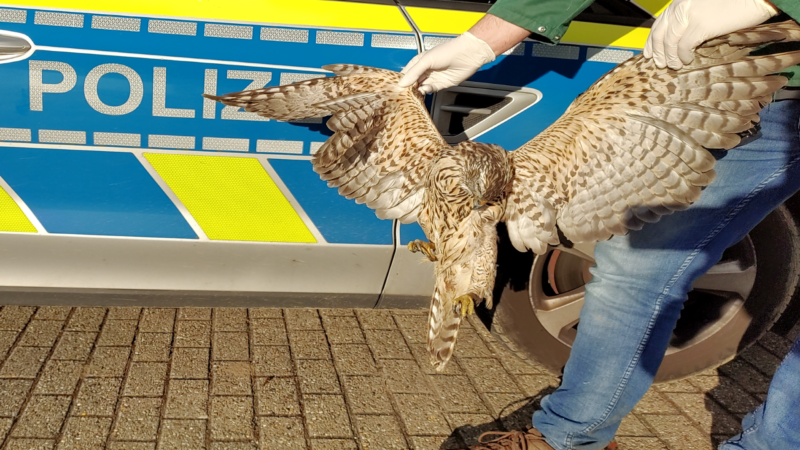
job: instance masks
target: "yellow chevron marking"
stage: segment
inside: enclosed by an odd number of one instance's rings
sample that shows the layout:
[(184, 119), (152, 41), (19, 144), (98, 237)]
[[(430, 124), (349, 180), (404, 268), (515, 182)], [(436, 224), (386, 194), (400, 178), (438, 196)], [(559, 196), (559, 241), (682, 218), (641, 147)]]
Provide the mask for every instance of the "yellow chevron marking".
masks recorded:
[(191, 155), (144, 153), (145, 157), (197, 221), (209, 239), (220, 240), (311, 243), (317, 242), (303, 221), (257, 159), (249, 158)]
[(402, 14), (396, 6), (334, 1), (310, 0), (170, 0), (120, 0), (111, 2), (106, 0), (55, 0), (21, 1), (11, 0), (2, 2), (6, 5), (16, 5), (32, 8), (51, 8), (67, 10), (101, 12), (181, 18), (251, 22), (296, 26), (336, 27), (393, 31), (412, 31)]
[(27, 232), (36, 233), (37, 230), (11, 196), (0, 186), (0, 231), (15, 232)]

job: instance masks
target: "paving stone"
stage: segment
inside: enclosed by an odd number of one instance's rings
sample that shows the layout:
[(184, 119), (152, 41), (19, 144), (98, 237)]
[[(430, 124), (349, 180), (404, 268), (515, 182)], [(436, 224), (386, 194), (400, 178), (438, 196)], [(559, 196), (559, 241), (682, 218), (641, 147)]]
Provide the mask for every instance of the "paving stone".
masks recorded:
[(501, 344), (496, 342), (486, 344), (489, 350), (501, 363), (507, 372), (513, 375), (528, 375), (549, 374), (547, 369), (534, 361), (520, 359)]
[(97, 347), (93, 355), (90, 363), (86, 370), (85, 376), (92, 377), (107, 377), (118, 378), (124, 375), (127, 363), (130, 353), (130, 347)]
[(266, 415), (275, 416), (289, 416), (300, 415), (301, 411), (299, 401), (297, 382), (296, 378), (284, 378), (271, 377), (267, 378), (255, 378), (256, 404), (256, 414), (262, 416)]
[(285, 327), (283, 319), (251, 319), (251, 325), (252, 341), (253, 345), (288, 345), (288, 341)]
[(692, 379), (692, 382), (698, 385), (713, 398), (729, 411), (733, 413), (747, 413), (759, 406), (762, 401), (747, 392), (731, 379), (722, 376), (720, 377), (696, 377)]
[(101, 416), (113, 416), (122, 380), (121, 378), (84, 378), (79, 389), (78, 394), (71, 410), (72, 415), (80, 416), (84, 415)]
[(393, 410), (384, 381), (379, 377), (361, 376), (344, 376), (342, 380), (347, 403), (354, 414), (392, 414)]
[(52, 450), (55, 445), (55, 440), (35, 439), (15, 439), (11, 438), (8, 442), (5, 448), (7, 450)]
[[(505, 430), (521, 430), (532, 425), (532, 417), (534, 412), (539, 409), (539, 400), (532, 398), (528, 398), (518, 403), (510, 403), (506, 409), (502, 411), (499, 417), (499, 421)], [(489, 398), (488, 402), (491, 403), (493, 402), (502, 403), (502, 400), (492, 397), (499, 396), (507, 396), (513, 394), (506, 394), (501, 393), (497, 394), (487, 394), (484, 396)]]
[(703, 394), (681, 393), (667, 393), (664, 395), (677, 405), (680, 410), (696, 423), (700, 426), (701, 431), (710, 434), (726, 434), (731, 435), (736, 434), (741, 431), (738, 420), (727, 412), (715, 402), (707, 397)]
[(211, 391), (212, 395), (243, 395), (247, 396), (252, 395), (251, 376), (251, 371), (250, 364), (245, 362), (221, 361), (212, 363), (212, 378)]
[(412, 309), (388, 309), (394, 316), (405, 315), (427, 316), (429, 312), (429, 308), (414, 308)]
[(210, 401), (211, 405), (209, 426), (211, 431), (210, 435), (213, 440), (236, 440), (253, 439), (254, 435), (253, 430), (253, 401), (252, 397), (212, 397)]
[(753, 345), (738, 355), (742, 359), (752, 364), (755, 368), (768, 377), (772, 377), (777, 370), (783, 360), (777, 357), (759, 345)]
[(303, 394), (337, 394), (341, 393), (337, 376), (332, 362), (328, 360), (298, 360), (296, 363), (300, 389)]
[(332, 344), (354, 344), (365, 343), (364, 337), (358, 322), (355, 317), (341, 316), (326, 316), (323, 320), (326, 334), (329, 342)]
[(189, 320), (185, 321), (179, 320), (176, 326), (176, 330), (174, 342), (175, 347), (210, 347), (211, 325), (211, 321), (203, 321)]
[(361, 415), (355, 417), (356, 426), (358, 431), (358, 439), (361, 444), (361, 448), (365, 450), (372, 450), (395, 449), (402, 450), (408, 448), (406, 440), (396, 419), (393, 415)]
[(551, 392), (557, 388), (560, 383), (558, 379), (550, 375), (519, 375), (515, 377), (524, 394), (530, 397), (535, 397), (542, 396)]
[(29, 380), (8, 380), (0, 379), (0, 417), (16, 417), (19, 412), (32, 385), (33, 381)]
[(76, 360), (83, 361), (87, 360), (90, 354), (99, 333), (83, 332), (64, 332), (59, 340), (50, 359), (63, 360)]
[(261, 319), (274, 318), (283, 319), (283, 314), (281, 308), (251, 308), (248, 310), (249, 318), (252, 319)]
[(721, 374), (726, 375), (737, 382), (747, 391), (754, 394), (767, 393), (770, 383), (770, 379), (759, 372), (751, 365), (739, 359), (736, 359), (718, 368)]
[(407, 342), (412, 343), (425, 344), (426, 342), (428, 329), (427, 317), (423, 316), (407, 315), (397, 315), (395, 319), (401, 331)]
[(454, 355), (459, 358), (490, 358), (494, 356), (485, 343), (478, 334), (478, 333), (472, 330), (462, 330), (459, 331), (458, 337), (458, 341), (455, 348)]
[(177, 318), (180, 322), (180, 320), (192, 321), (192, 320), (203, 321), (210, 321), (212, 317), (212, 308), (202, 307), (186, 307), (178, 309)]
[(206, 420), (176, 420), (166, 419), (162, 421), (158, 450), (196, 450), (205, 448)]
[(257, 377), (281, 376), (294, 376), (294, 368), (292, 363), (290, 351), (288, 346), (251, 346), (251, 353), (254, 370)]
[(26, 326), (36, 309), (35, 307), (30, 307), (7, 305), (0, 310), (0, 330), (11, 331), (21, 331)]
[(315, 331), (301, 330), (299, 331), (290, 331), (289, 336), (289, 340), (292, 353), (293, 359), (297, 360), (302, 359), (330, 359), (331, 357), (325, 333), (321, 331)]
[(67, 324), (66, 330), (75, 331), (80, 331), (95, 332), (99, 331), (104, 318), (106, 314), (106, 309), (98, 307), (79, 307), (74, 309), (72, 315)]
[[(513, 414), (521, 408), (525, 407), (531, 400), (522, 393), (488, 393), (483, 396), (486, 400), (485, 404), (489, 407), (489, 411), (495, 418), (507, 417)], [(460, 410), (450, 409), (449, 405), (445, 404), (444, 411), (451, 412), (464, 412), (483, 413), (487, 411), (483, 408), (483, 404), (476, 405), (478, 408), (464, 408)]]
[(615, 440), (617, 441), (619, 450), (669, 450), (661, 441), (656, 438), (640, 437), (621, 437)]
[(698, 388), (691, 383), (689, 379), (683, 379), (664, 383), (654, 384), (653, 387), (656, 390), (663, 393), (669, 392), (686, 393), (695, 393), (700, 392)]
[(156, 442), (120, 442), (116, 441), (114, 442), (110, 442), (108, 446), (108, 450), (155, 450)]
[(309, 395), (303, 395), (304, 414), (309, 437), (314, 438), (348, 438), (352, 437), (352, 432), (348, 415), (343, 396), (339, 395), (326, 395), (313, 394)]
[(427, 393), (429, 390), (425, 377), (420, 371), (417, 365), (414, 361), (400, 360), (383, 360), (380, 364), (382, 373), (388, 389), (392, 393)]
[(130, 346), (133, 341), (138, 323), (138, 320), (107, 320), (103, 327), (97, 342), (97, 346)]
[(452, 413), (446, 415), (450, 426), (454, 431), (467, 445), (471, 446), (477, 444), (479, 436), (486, 431), (501, 431), (498, 423), (490, 416), (482, 414), (460, 414)]
[(214, 308), (213, 313), (213, 326), (214, 332), (221, 332), (225, 331), (234, 332), (247, 332), (248, 322), (247, 308)]
[(157, 434), (159, 422), (159, 411), (162, 401), (160, 398), (127, 398), (122, 398), (118, 417), (112, 432), (112, 439), (117, 440), (146, 441), (155, 441)]
[(644, 423), (634, 414), (630, 414), (622, 420), (619, 428), (615, 436), (653, 437), (654, 433), (650, 431)]
[(37, 320), (53, 320), (64, 321), (67, 319), (70, 312), (72, 308), (63, 306), (40, 306), (37, 310), (33, 318)]
[(708, 450), (713, 450), (714, 447), (709, 436), (703, 434), (686, 418), (681, 415), (665, 415), (661, 414), (653, 415), (641, 415), (641, 417), (651, 428), (655, 430), (662, 441), (666, 442), (668, 446), (677, 449)]
[(442, 372), (437, 372), (430, 360), (430, 355), (425, 344), (411, 344), (410, 347), (413, 355), (423, 373), (430, 375), (436, 375), (440, 374), (451, 375), (466, 375), (457, 362), (456, 358), (452, 358), (447, 364)]
[(138, 307), (110, 307), (109, 310), (108, 315), (106, 320), (139, 320), (142, 308)]
[(62, 423), (68, 411), (72, 398), (67, 396), (32, 396), (19, 418), (16, 426), (12, 431), (12, 437), (52, 439), (56, 438), (61, 428)]
[(4, 441), (13, 423), (13, 419), (9, 418), (2, 418), (4, 419), (0, 419), (0, 442)]
[(66, 423), (64, 431), (58, 445), (58, 450), (85, 450), (94, 449), (101, 450), (105, 449), (105, 444), (112, 422), (112, 418), (82, 417), (70, 417)]
[(284, 309), (284, 317), (286, 321), (286, 325), (289, 330), (311, 330), (322, 331), (322, 328), (317, 310), (313, 309), (293, 308)]
[(176, 310), (172, 308), (145, 308), (140, 322), (139, 329), (140, 332), (172, 333), (176, 312)]
[(175, 348), (173, 352), (170, 378), (206, 379), (209, 375), (209, 348)]
[(46, 364), (35, 389), (34, 394), (72, 395), (82, 374), (83, 363), (74, 361), (58, 361), (50, 360)]
[(0, 378), (36, 378), (36, 377), (48, 354), (50, 349), (46, 347), (16, 347), (11, 352), (7, 358), (5, 363), (0, 371)]
[(450, 434), (450, 430), (437, 402), (436, 397), (431, 394), (395, 394), (393, 396), (398, 413), (405, 427), (407, 435), (443, 435)]
[(312, 439), (310, 443), (310, 450), (357, 450), (357, 445), (354, 440), (338, 439)]
[(352, 309), (336, 308), (319, 308), (318, 313), (322, 316), (354, 316), (354, 311), (356, 311)]
[(172, 334), (162, 333), (139, 333), (137, 337), (133, 360), (138, 361), (163, 362), (169, 361), (172, 342)]
[(660, 393), (653, 390), (648, 391), (634, 408), (633, 412), (640, 414), (679, 414), (679, 410)]
[(367, 342), (373, 354), (376, 359), (413, 359), (404, 339), (399, 330), (364, 330)]
[(174, 379), (169, 382), (166, 407), (164, 417), (172, 419), (207, 419), (208, 384), (208, 380), (180, 380)]
[(377, 368), (367, 345), (359, 344), (347, 344), (343, 345), (331, 345), (331, 349), (335, 366), (339, 375), (373, 375), (377, 374)]
[(366, 330), (371, 329), (383, 329), (387, 330), (396, 328), (396, 324), (390, 311), (385, 310), (367, 309), (357, 309), (353, 311), (357, 317), (362, 329)]
[(492, 392), (517, 393), (519, 390), (515, 383), (502, 367), (498, 360), (493, 358), (458, 358), (459, 365), (464, 369), (479, 392), (485, 393)]
[(210, 450), (256, 450), (257, 446), (253, 441), (245, 442), (239, 441), (241, 442), (211, 442)]
[[(467, 376), (432, 375), (428, 378), (432, 382), (434, 391), (438, 394), (442, 401), (445, 412), (482, 413), (488, 413), (488, 412), (477, 392)], [(516, 398), (523, 397), (520, 393)]]
[(224, 332), (216, 333), (212, 333), (212, 359), (218, 361), (250, 361), (249, 351), (248, 334), (243, 332)]
[(164, 392), (164, 387), (167, 371), (167, 363), (147, 362), (133, 362), (130, 366), (124, 386), (122, 395), (127, 396), (161, 396)]
[(411, 440), (411, 448), (414, 450), (449, 450), (462, 449), (465, 445), (455, 436), (433, 436), (429, 437), (425, 436), (413, 436), (409, 439)]
[(6, 355), (13, 345), (19, 333), (20, 332), (14, 331), (0, 331), (0, 363), (2, 362)]
[(769, 331), (759, 339), (759, 344), (779, 358), (783, 359), (792, 347), (792, 341), (789, 340), (771, 331)]
[(304, 450), (307, 448), (302, 419), (298, 417), (261, 417), (259, 420), (260, 448), (267, 449)]

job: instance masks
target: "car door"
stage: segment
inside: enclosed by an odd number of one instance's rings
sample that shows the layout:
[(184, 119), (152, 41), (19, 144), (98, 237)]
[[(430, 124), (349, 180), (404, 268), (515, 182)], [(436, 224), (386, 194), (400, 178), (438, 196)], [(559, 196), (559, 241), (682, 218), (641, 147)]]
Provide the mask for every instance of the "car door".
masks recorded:
[(227, 0), (148, 2), (128, 0), (104, 4), (86, 0), (6, 2), (0, 10), (0, 81), (0, 244), (0, 286), (6, 298), (42, 298), (42, 292), (103, 293), (105, 299), (214, 303), (224, 291), (229, 302), (285, 305), (374, 306), (385, 280), (394, 248), (392, 222), (378, 220), (371, 210), (341, 197), (311, 170), (310, 158), (330, 133), (319, 119), (280, 124), (200, 97), (202, 93), (217, 94), (283, 84), (328, 75), (321, 65), (346, 62), (398, 69), (417, 52), (417, 40), (403, 12), (393, 3)]

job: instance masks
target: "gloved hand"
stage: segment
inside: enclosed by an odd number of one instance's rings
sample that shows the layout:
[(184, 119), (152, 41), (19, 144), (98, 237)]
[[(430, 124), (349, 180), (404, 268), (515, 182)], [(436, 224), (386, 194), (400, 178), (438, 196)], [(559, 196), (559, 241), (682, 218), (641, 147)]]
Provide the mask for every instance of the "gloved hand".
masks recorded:
[(419, 89), (421, 93), (427, 94), (459, 84), (467, 79), (477, 71), (482, 65), (495, 60), (495, 53), (487, 43), (468, 32), (464, 32), (461, 36), (440, 45), (413, 58), (402, 71), (405, 75), (400, 81), (400, 87), (408, 87), (421, 79)]
[(732, 32), (760, 24), (779, 13), (776, 8), (764, 0), (674, 0), (656, 20), (644, 47), (644, 58), (653, 58), (657, 67), (662, 68), (680, 69), (685, 64), (689, 64), (694, 58), (693, 50), (704, 41)]

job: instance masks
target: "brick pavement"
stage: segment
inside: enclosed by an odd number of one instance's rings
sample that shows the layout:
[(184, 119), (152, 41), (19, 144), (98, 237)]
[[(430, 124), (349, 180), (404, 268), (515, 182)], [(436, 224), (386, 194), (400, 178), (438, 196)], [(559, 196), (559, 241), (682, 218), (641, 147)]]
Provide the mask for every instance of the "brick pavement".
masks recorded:
[[(474, 319), (463, 325), (455, 357), (444, 374), (434, 374), (424, 354), (425, 310), (404, 310), (192, 308), (88, 308), (3, 306), (0, 310), (0, 449), (225, 450), (256, 449), (448, 449), (474, 443), (483, 431), (523, 428), (538, 400), (558, 384), (558, 380), (540, 367), (524, 364), (501, 348)], [(692, 378), (654, 387), (621, 426), (617, 439), (626, 449), (702, 450), (739, 431), (741, 417), (765, 398), (770, 377), (789, 347), (790, 341), (772, 334), (725, 366)]]

